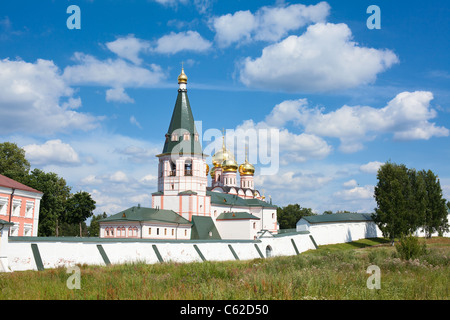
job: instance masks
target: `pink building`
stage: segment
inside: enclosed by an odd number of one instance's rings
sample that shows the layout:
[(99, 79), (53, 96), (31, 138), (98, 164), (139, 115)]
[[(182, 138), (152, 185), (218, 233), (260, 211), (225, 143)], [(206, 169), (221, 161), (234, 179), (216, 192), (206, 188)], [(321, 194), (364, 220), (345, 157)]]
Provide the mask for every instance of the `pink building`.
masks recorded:
[(16, 181), (0, 174), (0, 219), (15, 224), (10, 227), (10, 236), (37, 236), (38, 230), (38, 224), (40, 203), (43, 193), (30, 187)]

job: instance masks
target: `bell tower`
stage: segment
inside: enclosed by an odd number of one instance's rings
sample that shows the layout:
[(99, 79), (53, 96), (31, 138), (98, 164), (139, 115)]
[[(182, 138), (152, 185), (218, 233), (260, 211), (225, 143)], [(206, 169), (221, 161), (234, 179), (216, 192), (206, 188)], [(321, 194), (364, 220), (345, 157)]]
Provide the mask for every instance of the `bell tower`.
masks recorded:
[(205, 215), (210, 213), (210, 198), (206, 196), (207, 176), (209, 169), (205, 159), (199, 139), (199, 135), (196, 129), (192, 112), (187, 94), (187, 78), (183, 66), (178, 79), (179, 88), (176, 101), (167, 133), (165, 135), (165, 141), (162, 153), (157, 156), (159, 160), (158, 169), (158, 191), (152, 194), (152, 207), (156, 208), (173, 210), (187, 219), (191, 221), (193, 215)]

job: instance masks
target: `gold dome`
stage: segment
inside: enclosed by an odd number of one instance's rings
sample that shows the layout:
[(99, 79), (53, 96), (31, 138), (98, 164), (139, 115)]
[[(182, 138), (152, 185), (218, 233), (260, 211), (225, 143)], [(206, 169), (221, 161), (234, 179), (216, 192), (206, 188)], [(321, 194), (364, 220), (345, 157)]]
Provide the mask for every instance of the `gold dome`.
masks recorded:
[(184, 69), (183, 66), (180, 74), (178, 77), (178, 84), (184, 83), (185, 84), (186, 84), (188, 79), (186, 74), (184, 73)]
[(237, 162), (233, 159), (227, 159), (223, 161), (221, 166), (223, 171), (226, 172), (235, 172), (238, 170), (238, 166)]
[(218, 151), (214, 154), (212, 158), (212, 162), (215, 167), (221, 167), (223, 162), (227, 160), (233, 160), (234, 162), (234, 155), (229, 151), (223, 148), (223, 149)]
[(251, 164), (246, 160), (244, 163), (239, 166), (239, 171), (240, 175), (253, 175), (255, 171), (255, 169), (253, 165)]
[(231, 160), (235, 161), (233, 153), (232, 153), (226, 149), (225, 144), (225, 137), (223, 134), (222, 140), (223, 138), (222, 148), (223, 149), (219, 150), (213, 155), (212, 160), (214, 167), (222, 167), (222, 163), (227, 160)]
[(206, 164), (206, 177), (208, 175), (209, 171), (209, 166), (210, 165)]
[(212, 179), (215, 179), (216, 166), (215, 168), (214, 166), (211, 170), (210, 174)]

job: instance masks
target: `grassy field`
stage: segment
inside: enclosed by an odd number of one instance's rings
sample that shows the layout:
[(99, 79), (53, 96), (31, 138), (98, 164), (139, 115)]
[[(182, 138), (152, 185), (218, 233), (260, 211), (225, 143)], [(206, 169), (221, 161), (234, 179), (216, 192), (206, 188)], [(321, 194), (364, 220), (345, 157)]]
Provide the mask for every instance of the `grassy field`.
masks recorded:
[[(398, 258), (395, 248), (382, 239), (366, 239), (351, 243), (323, 246), (296, 256), (240, 261), (192, 263), (167, 263), (148, 265), (138, 263), (104, 267), (79, 265), (81, 272), (81, 289), (68, 289), (66, 283), (69, 276), (64, 268), (40, 271), (27, 271), (0, 274), (0, 299), (284, 299), (444, 299), (449, 300), (450, 258), (450, 238), (434, 238), (427, 240), (427, 253), (416, 259), (405, 261)], [(368, 265), (377, 265), (381, 271), (381, 289), (369, 290), (366, 285), (369, 276), (366, 272)]]

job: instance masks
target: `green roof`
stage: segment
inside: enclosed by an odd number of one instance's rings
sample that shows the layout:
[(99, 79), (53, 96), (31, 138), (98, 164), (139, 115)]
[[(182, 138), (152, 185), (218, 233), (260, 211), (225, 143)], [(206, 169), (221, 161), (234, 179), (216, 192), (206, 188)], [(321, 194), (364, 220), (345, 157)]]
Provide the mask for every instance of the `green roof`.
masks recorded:
[(261, 219), (249, 213), (245, 212), (223, 212), (218, 216), (216, 220), (226, 220), (245, 219), (255, 219), (259, 220)]
[(371, 214), (365, 213), (337, 213), (333, 214), (323, 214), (319, 215), (307, 216), (301, 217), (308, 222), (313, 224), (318, 223), (337, 222), (366, 221), (372, 221)]
[[(197, 133), (198, 135), (195, 125), (194, 120), (186, 90), (179, 89), (177, 98), (164, 145), (162, 154), (169, 154), (173, 152), (187, 154), (203, 154), (202, 148), (200, 142), (194, 138)], [(172, 142), (172, 133), (175, 131), (178, 135), (178, 140)], [(183, 134), (187, 133), (191, 134), (189, 140), (184, 140)]]
[(257, 199), (246, 199), (242, 198), (237, 195), (222, 193), (211, 191), (206, 191), (206, 194), (211, 197), (211, 203), (214, 204), (231, 206), (231, 205), (235, 206), (256, 207), (265, 207), (276, 208), (276, 206), (268, 203), (264, 201)]
[(193, 215), (192, 220), (193, 226), (191, 230), (191, 239), (194, 240), (200, 239), (202, 240), (213, 239), (220, 240), (221, 238), (219, 233), (211, 217), (207, 216), (199, 216)]
[(11, 222), (10, 222), (0, 219), (0, 224), (3, 225), (11, 225), (11, 226), (15, 224)]
[(152, 208), (138, 207), (135, 206), (130, 208), (113, 215), (103, 219), (99, 220), (99, 222), (103, 222), (138, 221), (149, 221), (169, 223), (182, 224), (192, 224), (188, 220), (179, 215), (175, 212), (171, 210), (167, 210), (157, 209)]

